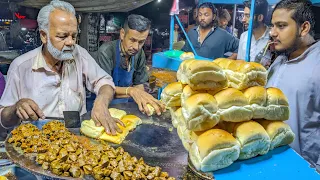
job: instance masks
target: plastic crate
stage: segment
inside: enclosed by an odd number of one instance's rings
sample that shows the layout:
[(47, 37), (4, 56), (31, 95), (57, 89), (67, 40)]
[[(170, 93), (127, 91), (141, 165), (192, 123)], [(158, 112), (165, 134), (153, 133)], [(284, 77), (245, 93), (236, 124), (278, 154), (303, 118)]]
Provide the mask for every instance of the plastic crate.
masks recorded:
[[(161, 68), (168, 69), (172, 70), (177, 71), (182, 61), (180, 58), (174, 58), (166, 56), (164, 52), (159, 52), (161, 53), (157, 53), (153, 54), (152, 63), (152, 67), (157, 68)], [(195, 57), (195, 59), (200, 60), (205, 60), (212, 61), (212, 59), (205, 58), (198, 56), (199, 57)]]

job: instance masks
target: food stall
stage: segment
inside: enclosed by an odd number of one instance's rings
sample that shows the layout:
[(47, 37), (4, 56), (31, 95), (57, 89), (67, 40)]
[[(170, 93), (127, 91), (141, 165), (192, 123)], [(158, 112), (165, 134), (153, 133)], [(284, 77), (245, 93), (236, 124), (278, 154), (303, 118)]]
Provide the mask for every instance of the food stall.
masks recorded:
[[(142, 119), (143, 123), (139, 126), (131, 133), (127, 137), (120, 146), (130, 153), (138, 158), (143, 157), (144, 161), (153, 166), (159, 166), (170, 175), (178, 179), (212, 179), (231, 180), (236, 178), (252, 180), (261, 179), (281, 179), (285, 178), (298, 179), (318, 179), (320, 176), (316, 173), (314, 169), (310, 168), (307, 162), (293, 151), (288, 145), (274, 150), (263, 156), (259, 156), (249, 160), (236, 162), (227, 168), (219, 170), (213, 173), (213, 178), (208, 178), (208, 176), (201, 174), (195, 174), (188, 165), (188, 153), (184, 148), (180, 140), (176, 131), (172, 126), (170, 114), (168, 112), (159, 117), (157, 116), (148, 117), (140, 112), (135, 103), (129, 103), (125, 105), (119, 104), (112, 107), (124, 110), (129, 114), (134, 114)], [(16, 171), (21, 177), (54, 178), (63, 178), (44, 170), (32, 160), (25, 158), (14, 149), (13, 146), (6, 141), (2, 146), (8, 151), (8, 155), (17, 166), (0, 166), (0, 176), (8, 172), (12, 172)], [(69, 130), (77, 134), (81, 134), (79, 128)], [(87, 119), (91, 116), (89, 112), (80, 119)], [(114, 148), (119, 146), (114, 144)], [(49, 121), (43, 121), (44, 124)], [(84, 179), (91, 179), (89, 177)]]
[[(213, 172), (202, 173), (194, 165), (185, 146), (181, 141), (181, 137), (173, 124), (173, 113), (168, 111), (160, 116), (147, 116), (141, 113), (135, 103), (115, 104), (110, 107), (126, 112), (124, 113), (138, 117), (141, 121), (138, 126), (132, 129), (127, 135), (120, 145), (116, 143), (108, 143), (99, 140), (100, 134), (95, 138), (81, 139), (83, 142), (89, 140), (92, 144), (98, 147), (108, 144), (115, 149), (121, 147), (119, 151), (123, 150), (138, 159), (142, 158), (147, 165), (143, 164), (144, 167), (159, 167), (173, 177), (177, 179), (217, 179), (225, 180), (238, 178), (251, 180), (262, 179), (319, 179), (320, 176), (314, 169), (310, 168), (308, 163), (287, 145), (276, 148), (263, 155), (254, 157), (246, 160), (238, 160), (229, 166)], [(37, 156), (36, 160), (25, 155), (28, 150), (19, 148), (22, 146), (21, 139), (27, 139), (25, 134), (23, 138), (15, 138), (19, 133), (16, 132), (9, 135), (5, 142), (0, 145), (1, 150), (0, 153), (1, 157), (7, 157), (10, 161), (3, 162), (4, 165), (0, 167), (1, 175), (13, 174), (17, 176), (20, 172), (21, 178), (30, 179), (47, 179), (72, 179), (68, 173), (63, 175), (69, 175), (69, 177), (63, 177), (61, 171), (67, 169), (67, 165), (62, 168), (55, 164), (51, 170), (40, 165), (45, 163), (38, 160), (48, 161)], [(69, 135), (78, 138), (84, 137), (84, 131), (80, 127), (76, 128), (68, 128), (68, 130), (62, 129), (64, 133), (69, 134), (69, 132), (77, 136)], [(51, 120), (41, 120), (33, 124), (40, 129)], [(83, 168), (85, 175), (80, 177), (84, 179), (94, 179), (89, 175), (91, 171), (87, 168)], [(120, 173), (130, 179), (130, 174), (120, 170), (115, 172), (113, 178), (119, 177)], [(82, 123), (91, 118), (90, 111), (79, 119)], [(66, 155), (62, 155), (59, 150), (60, 161), (65, 161)], [(108, 168), (101, 175), (94, 178), (98, 179), (108, 173)], [(70, 174), (78, 178), (78, 172), (82, 174), (78, 167), (76, 173)], [(77, 150), (70, 148), (68, 157)], [(181, 61), (178, 65), (175, 65), (175, 70), (179, 70)], [(162, 179), (169, 179), (165, 172)], [(110, 167), (103, 162), (101, 166)], [(109, 156), (113, 163), (115, 158)], [(170, 54), (165, 57), (172, 56), (179, 56)], [(46, 135), (52, 132), (45, 131)], [(93, 127), (94, 131), (99, 127)], [(6, 166), (13, 163), (16, 165)], [(153, 176), (149, 179), (156, 179)], [(179, 100), (181, 96), (176, 96)], [(124, 153), (120, 157), (122, 160)], [(186, 84), (191, 85), (190, 81)], [(223, 80), (227, 81), (225, 76)], [(204, 63), (212, 63), (207, 61)], [(54, 142), (54, 139), (49, 140)], [(46, 126), (45, 130), (48, 130)], [(89, 148), (95, 148), (90, 146)]]
[[(292, 149), (288, 146), (282, 146), (284, 147), (276, 148), (265, 155), (246, 160), (239, 160), (235, 162), (229, 167), (216, 171), (212, 174), (215, 179), (236, 179), (234, 178), (243, 179), (241, 178), (250, 179), (281, 179), (286, 178), (296, 179), (309, 177), (312, 178), (319, 179), (320, 177), (319, 173), (311, 165)], [(177, 71), (180, 65), (184, 61), (179, 58), (182, 52), (172, 50), (172, 46), (171, 45), (169, 51), (154, 54), (153, 59), (153, 67), (157, 67)], [(198, 3), (210, 2), (217, 4), (235, 4), (235, 12), (237, 4), (243, 4), (243, 1), (223, 1), (201, 0)], [(252, 25), (253, 18), (250, 18), (249, 34), (246, 55), (246, 61), (249, 61), (250, 48), (252, 31)], [(177, 16), (172, 13), (171, 20), (171, 28), (175, 19), (181, 27), (181, 24)], [(205, 58), (199, 57), (196, 53), (193, 47), (192, 48), (196, 60), (208, 60)], [(208, 178), (208, 174), (195, 173), (204, 179)], [(268, 0), (269, 4), (273, 5), (279, 1), (273, 0)], [(188, 166), (193, 172), (197, 172), (193, 166)], [(159, 89), (159, 99), (164, 87)], [(253, 17), (254, 11), (251, 11), (251, 17)], [(191, 43), (190, 42), (187, 36), (187, 43)], [(251, 4), (255, 4), (253, 0)], [(319, 3), (315, 1), (312, 3)], [(171, 31), (173, 31), (172, 27)]]

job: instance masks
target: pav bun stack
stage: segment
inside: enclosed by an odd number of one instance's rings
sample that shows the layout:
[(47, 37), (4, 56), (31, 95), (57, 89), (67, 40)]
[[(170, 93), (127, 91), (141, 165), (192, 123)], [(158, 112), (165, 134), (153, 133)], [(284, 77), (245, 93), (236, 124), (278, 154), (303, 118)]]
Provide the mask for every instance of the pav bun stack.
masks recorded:
[(243, 160), (266, 154), (271, 150), (277, 147), (290, 144), (294, 139), (294, 135), (289, 126), (283, 122), (289, 118), (289, 107), (287, 99), (280, 89), (271, 87), (265, 88), (267, 80), (267, 70), (261, 65), (254, 62), (246, 62), (242, 60), (234, 60), (219, 58), (212, 62), (208, 61), (190, 59), (182, 62), (177, 73), (178, 83), (170, 84), (164, 90), (162, 94), (162, 100), (170, 109), (173, 126), (177, 128), (178, 135), (184, 147), (189, 153), (189, 157), (191, 162), (197, 170), (204, 172), (215, 171), (229, 166), (238, 159)]

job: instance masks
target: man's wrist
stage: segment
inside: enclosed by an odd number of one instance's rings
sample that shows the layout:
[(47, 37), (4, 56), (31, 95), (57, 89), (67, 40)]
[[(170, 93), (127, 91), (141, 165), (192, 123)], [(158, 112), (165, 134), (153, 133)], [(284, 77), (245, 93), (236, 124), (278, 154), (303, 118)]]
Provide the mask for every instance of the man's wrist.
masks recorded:
[(99, 95), (101, 96), (97, 96), (96, 101), (95, 99), (94, 105), (98, 104), (96, 105), (100, 106), (102, 104), (104, 104), (106, 108), (107, 106), (108, 108), (110, 101), (110, 99), (106, 97)]
[(134, 91), (136, 88), (134, 87), (128, 87), (128, 91), (127, 95), (131, 97), (132, 97), (132, 95)]
[(125, 91), (125, 95), (128, 95), (126, 96), (130, 95), (129, 91), (131, 87), (127, 87)]
[[(2, 127), (5, 129), (10, 129), (12, 127), (17, 125), (21, 123), (21, 119), (17, 116), (16, 112), (17, 110), (16, 105), (14, 105), (12, 106), (4, 107), (1, 112), (0, 125)], [(4, 121), (5, 118), (7, 121)], [(11, 121), (9, 123), (8, 119), (9, 120)]]

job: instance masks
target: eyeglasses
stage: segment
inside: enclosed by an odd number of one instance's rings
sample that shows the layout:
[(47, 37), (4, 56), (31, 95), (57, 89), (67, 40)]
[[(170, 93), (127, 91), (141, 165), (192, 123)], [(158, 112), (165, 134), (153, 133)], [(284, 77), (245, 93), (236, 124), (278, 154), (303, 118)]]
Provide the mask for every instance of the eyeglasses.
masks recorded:
[[(246, 19), (250, 19), (250, 14), (241, 14), (240, 19), (244, 19), (244, 16)], [(258, 14), (255, 14), (254, 17), (258, 16)]]

